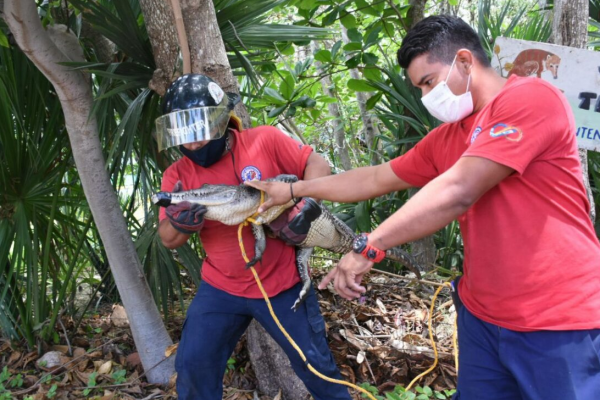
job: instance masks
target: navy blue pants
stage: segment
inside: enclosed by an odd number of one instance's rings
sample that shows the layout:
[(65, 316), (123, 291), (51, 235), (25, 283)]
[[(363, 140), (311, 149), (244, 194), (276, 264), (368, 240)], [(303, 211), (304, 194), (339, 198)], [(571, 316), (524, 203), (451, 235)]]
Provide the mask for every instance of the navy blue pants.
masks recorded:
[(515, 332), (483, 321), (471, 314), (464, 306), (460, 306), (458, 314), (459, 366), (457, 391), (453, 399), (468, 400), (595, 400), (600, 399), (600, 330)]
[[(249, 299), (231, 295), (202, 281), (197, 293), (188, 310), (176, 356), (177, 384), (178, 399), (183, 400), (221, 400), (223, 391), (223, 379), (228, 358), (232, 355), (235, 346), (254, 317), (282, 348), (290, 360), (293, 370), (304, 383), (315, 400), (352, 400), (345, 386), (324, 381), (310, 372), (295, 350), (281, 332), (271, 316), (264, 299)], [(295, 313), (290, 309), (298, 295), (302, 285), (298, 285), (270, 299), (273, 308), (282, 325), (302, 350), (310, 363), (316, 370), (329, 377), (342, 379), (326, 341), (324, 320), (320, 312), (316, 296), (312, 287), (306, 300)]]

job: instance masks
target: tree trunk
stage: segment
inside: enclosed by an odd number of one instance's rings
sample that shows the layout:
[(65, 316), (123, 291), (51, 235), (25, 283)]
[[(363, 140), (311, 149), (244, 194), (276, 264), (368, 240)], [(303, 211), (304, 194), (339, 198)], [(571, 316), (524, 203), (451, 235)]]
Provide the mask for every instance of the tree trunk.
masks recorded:
[[(379, 135), (379, 131), (373, 120), (373, 115), (366, 109), (366, 103), (370, 96), (365, 92), (356, 92), (356, 96), (359, 107), (360, 114), (363, 125), (363, 129), (365, 140), (371, 156), (371, 165), (379, 164), (381, 160), (378, 153), (378, 147), (375, 143), (376, 136)], [(361, 79), (361, 76), (357, 68), (352, 68), (350, 71), (350, 75), (352, 79)], [(346, 27), (342, 26), (342, 37), (345, 44), (351, 42), (347, 35), (347, 31)]]
[[(247, 341), (250, 352), (250, 356), (254, 371), (258, 379), (260, 391), (274, 399), (281, 389), (282, 398), (288, 400), (302, 400), (311, 398), (303, 382), (296, 376), (291, 367), (289, 360), (281, 348), (270, 336), (259, 323), (253, 321), (250, 326), (247, 333)], [(283, 377), (271, 378), (275, 374)]]
[[(213, 0), (180, 0), (184, 23), (191, 56), (191, 71), (211, 77), (227, 92), (239, 93), (237, 81), (232, 72), (217, 21)], [(289, 362), (283, 351), (257, 323), (252, 323), (248, 330), (248, 345), (250, 356), (259, 384), (260, 390), (275, 397), (280, 387), (288, 400), (300, 400), (305, 398), (308, 392), (293, 371)], [(147, 25), (161, 27), (174, 25), (174, 17), (169, 5), (169, 17), (165, 22), (160, 10), (165, 0), (140, 0), (144, 5), (142, 9)], [(149, 28), (148, 32), (153, 49), (158, 49), (165, 54), (168, 49), (164, 49), (162, 41), (167, 41), (171, 49), (177, 41), (177, 34), (174, 28), (164, 32)], [(251, 127), (250, 116), (241, 101), (235, 108), (236, 114), (241, 117), (245, 127)], [(173, 62), (170, 53), (165, 58), (167, 66)], [(161, 68), (157, 59), (157, 68)], [(166, 90), (168, 83), (161, 90)], [(151, 20), (159, 17), (158, 21)]]
[[(333, 117), (332, 126), (333, 124), (333, 133), (335, 146), (334, 151), (338, 156), (340, 160), (342, 168), (345, 170), (350, 170), (352, 166), (346, 140), (343, 120), (337, 103), (328, 103), (329, 114)], [(335, 93), (333, 89), (332, 90), (333, 84), (329, 75), (326, 75), (321, 62), (315, 60), (315, 66), (319, 74), (323, 74), (321, 81), (323, 92), (326, 96), (335, 97)], [(318, 45), (314, 41), (310, 43), (313, 54), (319, 51)]]
[[(180, 0), (187, 35), (190, 48), (192, 72), (206, 75), (218, 82), (225, 92), (239, 93), (238, 82), (232, 73), (216, 16), (213, 0)], [(240, 101), (235, 109), (236, 114), (241, 118), (245, 127), (251, 127), (250, 117), (244, 105)]]
[(157, 69), (153, 72), (153, 77), (149, 84), (150, 88), (162, 96), (164, 95), (168, 86), (181, 71), (177, 71), (177, 65), (179, 49), (173, 11), (170, 2), (166, 0), (139, 0), (141, 10), (144, 17), (146, 27), (151, 43), (153, 54)]
[[(587, 24), (589, 12), (589, 4), (588, 0), (554, 0), (553, 36), (552, 41), (558, 45), (568, 46), (578, 48), (585, 48), (587, 45)], [(588, 161), (587, 150), (583, 149), (579, 149), (579, 153), (583, 172), (583, 180), (587, 193), (590, 204), (590, 219), (595, 223), (596, 216), (594, 200), (590, 185), (588, 170)]]
[(411, 24), (410, 29), (425, 17), (424, 16), (427, 0), (409, 0), (410, 8), (407, 13), (407, 16)]
[[(411, 252), (419, 264), (425, 271), (429, 271), (433, 269), (437, 254), (433, 235), (430, 235), (415, 241), (411, 242)], [(411, 7), (409, 13), (411, 24), (410, 28), (414, 27), (419, 22), (423, 19), (427, 0), (410, 0)], [(409, 197), (413, 197), (420, 189), (412, 188), (409, 191)], [(449, 2), (447, 7), (450, 7)]]
[(58, 64), (67, 61), (84, 61), (82, 51), (75, 36), (58, 26), (52, 27), (45, 31), (38, 16), (36, 3), (32, 0), (5, 0), (4, 8), (6, 21), (20, 48), (52, 83), (62, 104), (67, 129), (75, 161), (90, 208), (107, 253), (116, 284), (128, 314), (134, 340), (149, 381), (155, 383), (167, 383), (174, 371), (172, 358), (163, 362), (165, 350), (172, 342), (165, 328), (146, 281), (116, 195), (109, 181), (98, 135), (96, 118), (90, 114), (93, 102), (90, 81), (80, 72)]

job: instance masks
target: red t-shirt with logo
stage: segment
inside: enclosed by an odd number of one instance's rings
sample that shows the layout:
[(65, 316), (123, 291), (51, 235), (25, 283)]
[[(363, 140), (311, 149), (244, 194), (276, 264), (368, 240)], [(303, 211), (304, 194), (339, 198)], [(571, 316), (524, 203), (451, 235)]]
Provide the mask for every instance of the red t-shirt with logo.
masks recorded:
[[(310, 146), (303, 145), (271, 126), (262, 126), (235, 133), (235, 142), (232, 152), (227, 154), (208, 168), (200, 167), (185, 156), (171, 165), (164, 173), (161, 187), (162, 191), (171, 191), (177, 181), (181, 180), (184, 190), (196, 189), (205, 184), (219, 184), (236, 185), (240, 184), (238, 176), (244, 181), (254, 179), (264, 180), (280, 174), (293, 174), (302, 179), (308, 157), (313, 150)], [(202, 279), (213, 286), (234, 295), (249, 298), (262, 298), (251, 271), (245, 269), (245, 262), (242, 257), (237, 235), (238, 226), (230, 226), (214, 221), (207, 220), (199, 235), (207, 255), (202, 266)], [(300, 278), (295, 265), (295, 248), (286, 244), (281, 240), (267, 237), (267, 244), (262, 260), (255, 268), (268, 295), (274, 296), (299, 282)], [(255, 241), (249, 226), (243, 229), (243, 239), (246, 253), (249, 258), (253, 258)], [(165, 209), (161, 208), (159, 217), (161, 221), (166, 218)]]
[(600, 245), (588, 215), (590, 207), (582, 181), (582, 173), (577, 149), (575, 121), (568, 102), (559, 90), (541, 79), (512, 76), (498, 95), (480, 111), (466, 120), (473, 123), (468, 129), (458, 129), (456, 124), (445, 124), (433, 131), (407, 154), (392, 161), (392, 168), (401, 179), (416, 186), (423, 186), (451, 167), (458, 158), (470, 156), (482, 157), (512, 168), (515, 172), (485, 194), (459, 219), (465, 246), (464, 275), (459, 288), (462, 301), (471, 312), (483, 320), (515, 331), (600, 329)]

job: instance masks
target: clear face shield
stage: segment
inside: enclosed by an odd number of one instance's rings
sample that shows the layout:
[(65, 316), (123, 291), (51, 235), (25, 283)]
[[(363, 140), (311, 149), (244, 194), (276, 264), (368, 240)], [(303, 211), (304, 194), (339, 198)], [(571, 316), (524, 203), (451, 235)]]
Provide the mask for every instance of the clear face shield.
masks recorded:
[(182, 145), (190, 143), (219, 139), (226, 133), (231, 115), (231, 109), (227, 106), (217, 106), (215, 107), (201, 107), (175, 111), (164, 115), (156, 119), (156, 136), (159, 152), (170, 147)]

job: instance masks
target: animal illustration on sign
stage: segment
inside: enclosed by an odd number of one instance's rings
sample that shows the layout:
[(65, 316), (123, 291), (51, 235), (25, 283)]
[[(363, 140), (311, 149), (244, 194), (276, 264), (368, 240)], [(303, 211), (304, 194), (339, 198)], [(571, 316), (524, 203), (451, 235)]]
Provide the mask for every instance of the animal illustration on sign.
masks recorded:
[(561, 60), (559, 56), (553, 53), (544, 50), (536, 49), (529, 49), (520, 52), (515, 59), (512, 67), (508, 75), (509, 77), (514, 74), (514, 75), (527, 77), (535, 74), (539, 78), (541, 78), (541, 73), (545, 70), (551, 72), (554, 79), (557, 79), (558, 75), (558, 70)]

